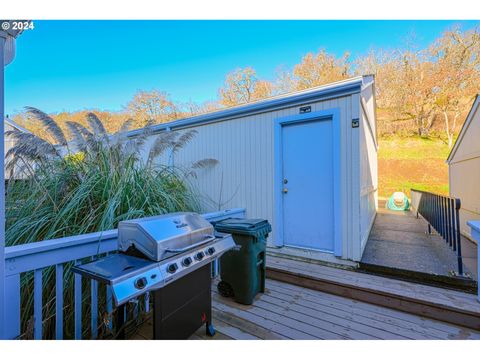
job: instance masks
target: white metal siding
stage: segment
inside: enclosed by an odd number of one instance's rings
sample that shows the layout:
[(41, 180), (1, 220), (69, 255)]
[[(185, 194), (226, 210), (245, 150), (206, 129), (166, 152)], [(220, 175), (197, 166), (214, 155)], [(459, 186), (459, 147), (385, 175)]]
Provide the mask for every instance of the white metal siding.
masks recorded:
[(449, 164), (450, 195), (461, 199), (461, 208), (460, 212), (461, 226), (461, 232), (465, 235), (471, 238), (470, 227), (465, 224), (470, 220), (480, 220), (480, 193), (479, 189), (480, 179), (480, 109), (478, 106), (472, 116), (473, 116), (466, 129), (462, 138), (461, 138), (455, 153)]
[(362, 91), (361, 96), (360, 139), (359, 145), (360, 161), (360, 235), (361, 254), (362, 253), (368, 239), (369, 234), (375, 218), (377, 206), (378, 177), (377, 166), (377, 154), (376, 133), (375, 106), (374, 101), (373, 86), (369, 86)]
[[(246, 208), (248, 217), (267, 218), (275, 228), (274, 206), (274, 120), (281, 117), (298, 114), (298, 107), (293, 107), (210, 124), (194, 126), (198, 133), (194, 140), (178, 153), (175, 157), (175, 164), (186, 166), (197, 160), (204, 158), (214, 158), (220, 161), (219, 165), (211, 170), (199, 171), (199, 175), (193, 182), (199, 193), (204, 195), (205, 211), (212, 211), (220, 208), (235, 207), (241, 206)], [(341, 131), (341, 138), (347, 141), (341, 141), (341, 150), (342, 166), (341, 170), (342, 186), (342, 198), (351, 201), (348, 188), (351, 184), (346, 179), (352, 178), (350, 162), (351, 158), (351, 135), (352, 99), (351, 95), (339, 98), (308, 104), (312, 106), (312, 112), (336, 108), (340, 109)], [(351, 219), (358, 216), (349, 207), (343, 206), (344, 216), (343, 226), (349, 230), (344, 232), (343, 251), (344, 257), (353, 257)], [(269, 244), (273, 244), (274, 232), (269, 239)], [(165, 163), (165, 157), (159, 161)], [(356, 108), (358, 112), (358, 104), (354, 104)]]
[(460, 218), (461, 222), (460, 224), (461, 232), (472, 239), (470, 232), (470, 227), (465, 223), (470, 220), (480, 220), (480, 193), (479, 189), (480, 179), (480, 156), (472, 159), (449, 164), (450, 181), (450, 192), (451, 196), (458, 197), (461, 201)]
[[(197, 178), (192, 178), (192, 184), (202, 197), (205, 212), (234, 207), (245, 207), (249, 218), (267, 218), (276, 228), (275, 209), (275, 123), (277, 119), (299, 114), (299, 106), (311, 105), (311, 113), (319, 111), (338, 110), (340, 122), (340, 192), (341, 212), (342, 258), (359, 261), (376, 211), (377, 168), (376, 145), (374, 140), (376, 131), (373, 86), (366, 86), (360, 97), (360, 92), (323, 100), (318, 100), (278, 109), (266, 108), (261, 112), (228, 116), (209, 123), (193, 123), (185, 122), (178, 131), (182, 132), (188, 129), (195, 129), (198, 133), (194, 140), (178, 153), (173, 160), (175, 165), (187, 167), (195, 161), (205, 158), (215, 158), (220, 162), (217, 167), (207, 170), (199, 170)], [(360, 118), (360, 128), (352, 128), (352, 118)], [(157, 161), (161, 164), (169, 164), (167, 153)], [(368, 118), (362, 113), (361, 98), (365, 101)], [(276, 233), (272, 232), (268, 245), (273, 246)], [(367, 130), (366, 122), (369, 118), (373, 133)], [(156, 134), (147, 141), (154, 141)], [(370, 76), (363, 80), (374, 80)]]

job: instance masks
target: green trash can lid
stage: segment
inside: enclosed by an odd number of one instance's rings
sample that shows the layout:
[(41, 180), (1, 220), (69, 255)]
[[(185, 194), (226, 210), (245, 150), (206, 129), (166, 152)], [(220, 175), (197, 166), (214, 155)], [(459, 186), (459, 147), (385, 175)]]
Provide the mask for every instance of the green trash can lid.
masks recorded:
[(222, 220), (215, 223), (215, 230), (222, 232), (232, 232), (237, 233), (254, 235), (260, 230), (266, 230), (267, 233), (271, 231), (271, 227), (268, 220), (262, 219), (250, 219), (231, 218)]

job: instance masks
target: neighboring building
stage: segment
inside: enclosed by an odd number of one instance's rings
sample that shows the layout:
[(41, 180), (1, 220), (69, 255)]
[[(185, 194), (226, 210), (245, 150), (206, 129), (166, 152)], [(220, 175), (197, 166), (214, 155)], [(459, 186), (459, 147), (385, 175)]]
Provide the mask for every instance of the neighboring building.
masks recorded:
[[(4, 132), (11, 131), (15, 129), (16, 129), (22, 132), (26, 132), (29, 133), (29, 130), (28, 130), (17, 124), (17, 123), (7, 117), (4, 120)], [(15, 141), (16, 140), (11, 137), (7, 136), (5, 136), (4, 141), (4, 148), (5, 154), (15, 145)], [(5, 179), (9, 179), (11, 174), (7, 172), (5, 172)], [(9, 159), (5, 159), (4, 163), (6, 164), (8, 160)]]
[[(154, 126), (154, 134), (165, 131), (178, 131), (195, 128), (199, 134), (174, 159), (176, 165), (188, 164), (201, 158), (216, 158), (220, 164), (192, 181), (210, 205), (206, 211), (222, 208), (245, 207), (249, 218), (267, 218), (272, 223), (273, 229), (268, 246), (286, 249), (307, 249), (307, 254), (322, 253), (323, 259), (339, 259), (360, 260), (376, 214), (377, 200), (377, 145), (374, 79), (372, 75), (351, 79), (190, 118)], [(135, 136), (139, 131), (130, 131), (130, 136)]]
[(478, 94), (454, 145), (448, 157), (447, 162), (449, 166), (449, 181), (450, 195), (460, 199), (461, 203), (460, 217), (461, 221), (461, 231), (463, 235), (473, 240), (466, 222), (470, 220), (480, 220), (480, 97)]

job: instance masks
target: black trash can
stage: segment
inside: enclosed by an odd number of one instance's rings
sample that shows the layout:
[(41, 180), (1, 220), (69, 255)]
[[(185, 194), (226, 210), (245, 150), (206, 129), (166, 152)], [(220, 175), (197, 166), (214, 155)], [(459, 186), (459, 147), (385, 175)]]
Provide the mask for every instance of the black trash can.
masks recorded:
[(239, 219), (231, 218), (214, 223), (216, 232), (231, 233), (237, 247), (223, 254), (220, 260), (220, 274), (221, 280), (218, 285), (218, 289), (221, 295), (226, 296), (233, 296), (236, 302), (244, 304), (252, 304), (253, 300), (257, 293), (265, 291), (265, 284), (266, 248), (266, 241), (268, 236), (271, 231), (271, 226), (267, 220), (261, 219)]

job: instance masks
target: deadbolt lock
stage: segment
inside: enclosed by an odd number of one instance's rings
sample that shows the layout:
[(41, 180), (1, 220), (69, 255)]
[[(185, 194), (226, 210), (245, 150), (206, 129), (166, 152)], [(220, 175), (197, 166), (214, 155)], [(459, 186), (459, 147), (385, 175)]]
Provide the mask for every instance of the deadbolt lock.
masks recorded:
[(283, 183), (286, 184), (288, 183), (288, 180), (285, 178), (284, 177)]

